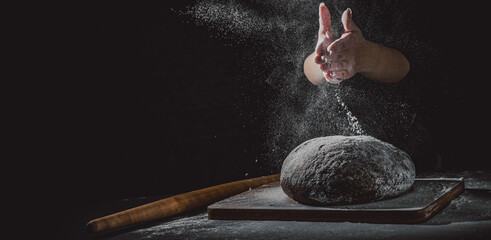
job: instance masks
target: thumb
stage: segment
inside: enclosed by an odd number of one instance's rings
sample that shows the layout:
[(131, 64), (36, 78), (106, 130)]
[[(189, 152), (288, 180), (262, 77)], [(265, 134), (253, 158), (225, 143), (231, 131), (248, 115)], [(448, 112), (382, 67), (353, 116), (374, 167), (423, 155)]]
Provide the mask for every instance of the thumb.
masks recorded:
[(342, 18), (342, 22), (345, 32), (348, 32), (359, 31), (359, 29), (355, 24), (352, 19), (352, 10), (349, 8), (347, 8), (343, 13)]

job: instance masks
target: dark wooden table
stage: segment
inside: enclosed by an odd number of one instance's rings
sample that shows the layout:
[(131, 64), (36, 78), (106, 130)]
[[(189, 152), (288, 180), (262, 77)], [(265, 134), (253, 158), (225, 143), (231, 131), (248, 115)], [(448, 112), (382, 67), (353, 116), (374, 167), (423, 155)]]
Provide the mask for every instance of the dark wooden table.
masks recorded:
[(209, 220), (205, 209), (179, 217), (164, 220), (105, 235), (89, 235), (85, 230), (85, 223), (94, 218), (157, 200), (163, 196), (128, 199), (105, 203), (98, 206), (90, 206), (66, 217), (66, 230), (53, 235), (71, 239), (86, 239), (97, 238), (118, 240), (123, 239), (488, 239), (491, 234), (491, 171), (466, 171), (464, 172), (455, 172), (435, 173), (419, 175), (418, 177), (449, 177), (454, 178), (463, 177), (465, 182), (465, 188), (464, 192), (433, 217), (424, 223), (414, 224), (384, 224), (337, 222), (267, 221), (237, 220)]

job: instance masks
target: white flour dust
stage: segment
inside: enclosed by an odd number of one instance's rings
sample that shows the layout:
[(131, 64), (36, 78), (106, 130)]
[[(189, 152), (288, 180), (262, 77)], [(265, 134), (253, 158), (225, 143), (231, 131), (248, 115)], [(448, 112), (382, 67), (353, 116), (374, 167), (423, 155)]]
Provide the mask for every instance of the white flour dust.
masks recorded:
[[(295, 146), (309, 139), (322, 136), (339, 135), (370, 135), (388, 142), (395, 136), (394, 131), (407, 128), (407, 116), (413, 116), (406, 108), (407, 104), (397, 99), (400, 94), (395, 92), (389, 87), (377, 86), (357, 75), (352, 79), (345, 81), (339, 85), (326, 84), (320, 87), (311, 86), (303, 72), (303, 64), (306, 57), (314, 50), (317, 38), (318, 26), (318, 6), (321, 1), (309, 0), (288, 1), (274, 0), (198, 0), (195, 4), (180, 12), (183, 17), (190, 17), (195, 24), (208, 28), (212, 37), (228, 39), (237, 45), (249, 49), (244, 57), (246, 72), (253, 73), (259, 68), (267, 70), (265, 75), (263, 71), (255, 75), (260, 79), (247, 79), (253, 82), (267, 83), (274, 91), (266, 103), (262, 103), (267, 120), (267, 129), (264, 134), (266, 148), (270, 151), (260, 158), (268, 160), (272, 172), (278, 172), (282, 161)], [(342, 29), (341, 14), (349, 6), (353, 11), (355, 20), (363, 31), (366, 38), (387, 45), (393, 46), (416, 43), (408, 40), (409, 33), (396, 31), (403, 22), (403, 9), (393, 4), (344, 0), (324, 1), (330, 9), (333, 29), (338, 36)], [(386, 12), (398, 16), (388, 27), (381, 22)]]
[(258, 15), (258, 13), (252, 9), (245, 8), (244, 1), (231, 0), (229, 1), (198, 1), (195, 6), (191, 6), (185, 14), (191, 15), (195, 19), (198, 25), (206, 25), (210, 27), (218, 37), (231, 38), (241, 43), (248, 38), (259, 38), (261, 33), (269, 33), (274, 27), (271, 21), (267, 21), (263, 16)]
[(188, 217), (184, 217), (173, 220), (154, 226), (140, 229), (134, 232), (136, 234), (140, 236), (145, 239), (146, 238), (152, 238), (158, 236), (164, 236), (169, 234), (178, 235), (185, 233), (193, 232), (193, 229), (199, 229), (199, 231), (203, 231), (203, 227), (208, 230), (215, 231), (205, 226), (210, 223), (209, 222), (206, 212), (202, 214), (199, 214), (194, 216)]
[(364, 130), (362, 129), (358, 120), (352, 113), (348, 108), (346, 104), (344, 103), (340, 97), (338, 92), (336, 90), (335, 94), (338, 102), (346, 113), (347, 118), (351, 131), (355, 133), (357, 135), (364, 135), (366, 134)]

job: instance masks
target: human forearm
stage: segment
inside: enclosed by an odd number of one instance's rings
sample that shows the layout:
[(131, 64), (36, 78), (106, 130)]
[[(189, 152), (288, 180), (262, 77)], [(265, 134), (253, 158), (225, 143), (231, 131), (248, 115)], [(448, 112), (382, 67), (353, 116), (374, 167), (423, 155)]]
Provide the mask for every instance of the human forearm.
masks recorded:
[(373, 42), (365, 41), (360, 60), (357, 64), (357, 72), (363, 76), (374, 81), (385, 83), (395, 83), (403, 79), (409, 71), (410, 65), (407, 59), (401, 52), (396, 49), (383, 46)]
[(319, 85), (324, 82), (325, 82), (324, 74), (320, 69), (318, 65), (314, 62), (314, 58), (316, 55), (315, 51), (307, 57), (304, 62), (304, 72), (307, 78), (311, 83), (315, 85)]

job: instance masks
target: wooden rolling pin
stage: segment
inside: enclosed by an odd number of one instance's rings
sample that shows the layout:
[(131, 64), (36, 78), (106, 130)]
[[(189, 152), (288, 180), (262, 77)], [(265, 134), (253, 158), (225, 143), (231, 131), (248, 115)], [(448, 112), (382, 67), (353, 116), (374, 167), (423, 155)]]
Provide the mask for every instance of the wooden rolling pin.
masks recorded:
[(271, 175), (232, 182), (202, 189), (181, 194), (171, 197), (163, 199), (127, 210), (89, 221), (86, 227), (89, 232), (94, 233), (117, 229), (135, 224), (147, 222), (172, 216), (207, 206), (216, 202), (264, 184), (280, 180), (280, 174)]

